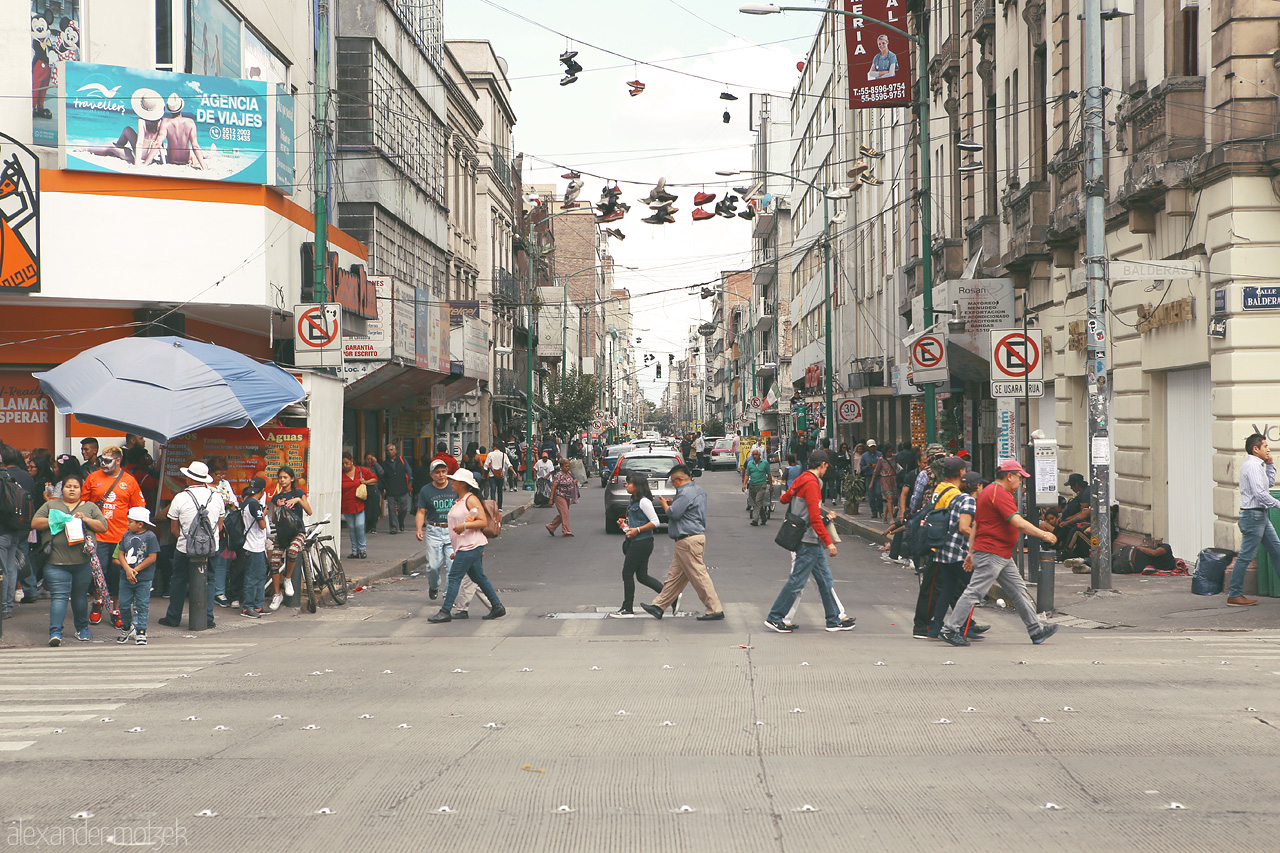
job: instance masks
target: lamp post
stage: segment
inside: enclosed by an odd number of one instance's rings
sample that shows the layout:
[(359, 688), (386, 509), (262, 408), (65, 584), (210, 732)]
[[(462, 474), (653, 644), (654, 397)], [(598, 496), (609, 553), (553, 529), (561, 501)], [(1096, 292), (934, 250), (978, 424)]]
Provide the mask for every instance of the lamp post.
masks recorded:
[[(715, 172), (717, 175), (729, 177), (741, 174), (770, 175), (797, 181), (822, 194), (823, 202), (824, 307), (824, 336), (825, 340), (824, 383), (827, 438), (833, 437), (836, 419), (833, 401), (833, 386), (832, 319), (831, 304), (832, 300), (830, 233), (829, 199), (842, 199), (852, 197), (849, 189), (833, 191), (826, 187), (819, 188), (816, 184), (788, 174), (765, 170), (723, 170)], [(753, 364), (753, 394), (755, 393)], [(754, 342), (754, 329), (751, 336)]]
[[(839, 15), (869, 22), (901, 35), (917, 46), (919, 58), (916, 73), (919, 154), (921, 243), (921, 269), (923, 281), (923, 327), (928, 328), (933, 324), (932, 282), (931, 170), (930, 161), (929, 107), (926, 76), (928, 65), (928, 7), (924, 5), (918, 19), (921, 33), (914, 35), (880, 20), (849, 11), (819, 7), (797, 6), (780, 6), (775, 4), (747, 3), (740, 7), (740, 13), (752, 15), (776, 14), (785, 11), (800, 11)], [(929, 383), (925, 388), (925, 419), (926, 443), (934, 443), (937, 437), (935, 386)], [(830, 411), (830, 377), (827, 378), (828, 397), (827, 406)], [(828, 318), (830, 295), (828, 287)], [(833, 413), (828, 411), (829, 420)]]

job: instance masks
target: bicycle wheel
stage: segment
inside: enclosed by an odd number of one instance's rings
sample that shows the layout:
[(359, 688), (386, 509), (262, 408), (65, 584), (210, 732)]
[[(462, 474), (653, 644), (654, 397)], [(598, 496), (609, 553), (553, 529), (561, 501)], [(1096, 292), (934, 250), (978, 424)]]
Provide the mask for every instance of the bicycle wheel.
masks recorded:
[(320, 551), (320, 568), (324, 574), (327, 585), (336, 604), (341, 605), (345, 604), (348, 596), (348, 583), (344, 570), (336, 552), (327, 546)]
[(299, 554), (298, 563), (301, 570), (302, 594), (307, 608), (310, 613), (316, 613), (318, 592), (311, 562), (311, 554), (309, 550), (304, 550)]

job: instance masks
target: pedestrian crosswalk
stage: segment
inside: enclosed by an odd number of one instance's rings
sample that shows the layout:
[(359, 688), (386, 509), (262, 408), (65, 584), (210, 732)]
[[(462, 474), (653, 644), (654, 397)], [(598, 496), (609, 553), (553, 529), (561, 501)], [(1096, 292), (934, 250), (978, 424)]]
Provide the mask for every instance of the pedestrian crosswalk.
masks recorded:
[(181, 646), (137, 648), (131, 644), (123, 646), (97, 644), (49, 649), (13, 649), (0, 652), (0, 752), (16, 752), (36, 744), (39, 737), (60, 733), (73, 726), (111, 716), (133, 699), (246, 651), (256, 643), (201, 643)]

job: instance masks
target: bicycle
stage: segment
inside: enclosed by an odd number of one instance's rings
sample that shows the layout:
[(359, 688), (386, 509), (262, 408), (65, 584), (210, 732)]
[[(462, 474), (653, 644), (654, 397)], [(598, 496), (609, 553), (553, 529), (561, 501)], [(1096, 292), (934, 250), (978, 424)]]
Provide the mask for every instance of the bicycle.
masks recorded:
[(320, 587), (327, 586), (336, 605), (344, 605), (348, 596), (348, 582), (337, 553), (328, 543), (335, 539), (330, 535), (320, 535), (320, 528), (331, 522), (331, 516), (326, 515), (324, 519), (306, 526), (304, 530), (305, 538), (298, 559), (301, 570), (302, 588), (308, 611), (316, 613)]

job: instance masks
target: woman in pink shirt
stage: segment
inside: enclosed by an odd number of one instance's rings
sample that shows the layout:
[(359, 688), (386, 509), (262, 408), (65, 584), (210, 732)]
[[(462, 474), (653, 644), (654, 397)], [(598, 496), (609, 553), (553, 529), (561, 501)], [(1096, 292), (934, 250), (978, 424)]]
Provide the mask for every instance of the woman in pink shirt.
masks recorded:
[(440, 610), (427, 620), (433, 624), (452, 621), (451, 611), (464, 576), (471, 577), (491, 604), (491, 612), (482, 619), (496, 619), (506, 615), (505, 607), (501, 603), (493, 586), (483, 571), (483, 552), (488, 539), (482, 531), (487, 524), (487, 516), (479, 495), (479, 486), (472, 472), (463, 467), (449, 475), (450, 486), (458, 497), (447, 515), (452, 552), (445, 593)]

